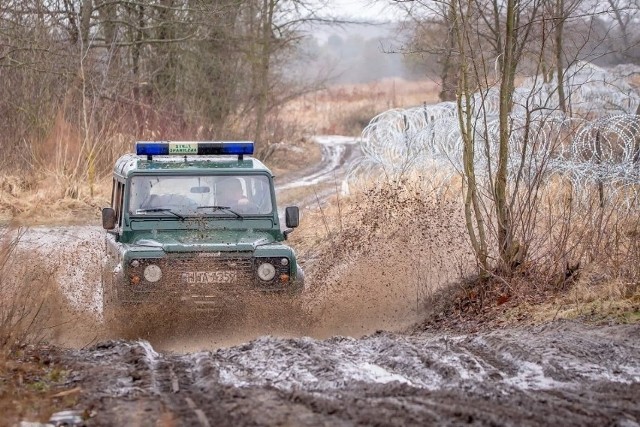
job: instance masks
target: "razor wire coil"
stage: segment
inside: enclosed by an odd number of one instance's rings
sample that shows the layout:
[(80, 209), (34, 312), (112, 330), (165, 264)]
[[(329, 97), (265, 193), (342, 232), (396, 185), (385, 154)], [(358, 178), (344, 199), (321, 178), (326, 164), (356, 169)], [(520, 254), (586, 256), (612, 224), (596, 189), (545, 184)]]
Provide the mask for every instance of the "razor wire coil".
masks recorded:
[[(540, 75), (525, 80), (514, 92), (512, 112), (509, 117), (510, 131), (507, 166), (510, 179), (525, 178), (534, 171), (542, 172), (549, 177), (558, 176), (569, 180), (578, 193), (596, 185), (606, 185), (608, 197), (617, 197), (624, 193), (628, 203), (637, 203), (640, 184), (640, 116), (635, 115), (640, 103), (640, 96), (623, 78), (599, 67), (586, 63), (579, 63), (565, 70), (566, 80), (565, 87), (568, 112), (560, 112), (557, 86), (553, 80), (544, 82)], [(363, 131), (361, 145), (363, 156), (352, 168), (350, 175), (386, 176), (396, 179), (410, 172), (436, 171), (450, 177), (464, 170), (463, 158), (464, 142), (457, 105), (451, 101), (438, 104), (386, 111), (373, 118)], [(499, 92), (493, 89), (469, 96), (470, 114), (462, 108), (465, 118), (471, 117), (472, 154), (477, 177), (486, 182), (496, 169), (499, 150)]]

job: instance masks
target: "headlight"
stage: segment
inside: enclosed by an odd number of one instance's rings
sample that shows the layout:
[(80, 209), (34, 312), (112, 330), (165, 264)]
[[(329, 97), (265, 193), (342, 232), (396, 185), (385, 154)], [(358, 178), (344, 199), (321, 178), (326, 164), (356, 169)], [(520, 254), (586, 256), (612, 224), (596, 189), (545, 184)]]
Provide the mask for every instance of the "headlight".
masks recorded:
[(151, 264), (147, 266), (144, 270), (144, 276), (147, 281), (152, 282), (156, 282), (160, 280), (162, 276), (162, 272), (160, 268), (156, 265)]
[(285, 266), (289, 264), (289, 262), (288, 258), (282, 258), (281, 261), (281, 265)]
[(137, 260), (135, 259), (130, 262), (130, 265), (135, 268), (139, 266), (140, 264), (141, 263)]
[(276, 271), (275, 267), (271, 264), (267, 262), (261, 263), (257, 270), (257, 273), (260, 279), (264, 281), (269, 281), (273, 279), (275, 277)]

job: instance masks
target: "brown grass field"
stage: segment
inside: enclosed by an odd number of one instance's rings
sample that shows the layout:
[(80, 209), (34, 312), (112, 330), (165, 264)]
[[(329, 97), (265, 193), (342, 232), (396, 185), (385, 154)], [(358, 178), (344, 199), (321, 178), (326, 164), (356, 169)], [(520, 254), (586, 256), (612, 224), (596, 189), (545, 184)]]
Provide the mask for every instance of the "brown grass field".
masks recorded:
[(438, 93), (440, 89), (436, 83), (430, 80), (410, 81), (399, 79), (386, 79), (381, 81), (365, 84), (336, 85), (321, 91), (305, 95), (291, 102), (283, 108), (283, 115), (303, 127), (304, 131), (314, 134), (332, 134), (354, 136), (358, 136), (373, 117), (387, 110), (394, 108), (405, 108), (425, 103), (430, 104), (438, 102)]
[[(97, 223), (100, 213), (100, 208), (108, 204), (111, 190), (110, 168), (105, 164), (101, 172), (94, 170), (95, 178), (90, 178), (92, 168), (86, 165), (86, 150), (91, 144), (83, 143), (80, 135), (59, 117), (50, 134), (35, 146), (40, 148), (33, 153), (37, 161), (28, 172), (16, 172), (0, 174), (0, 223), (11, 223), (24, 225)], [(302, 169), (320, 160), (320, 149), (309, 141), (310, 136), (321, 134), (340, 134), (357, 136), (375, 115), (390, 108), (436, 102), (438, 89), (435, 83), (428, 81), (418, 81), (412, 82), (396, 79), (367, 84), (334, 86), (325, 90), (303, 96), (284, 106), (280, 114), (285, 126), (296, 129), (267, 162), (268, 166), (279, 176)], [(99, 150), (98, 158), (116, 158), (133, 148), (134, 138), (119, 134), (98, 136), (108, 148)], [(151, 129), (148, 133), (158, 140), (163, 138)], [(288, 146), (298, 147), (298, 151), (287, 149)], [(304, 150), (305, 155), (300, 157), (299, 150)], [(90, 181), (96, 182), (92, 187)]]

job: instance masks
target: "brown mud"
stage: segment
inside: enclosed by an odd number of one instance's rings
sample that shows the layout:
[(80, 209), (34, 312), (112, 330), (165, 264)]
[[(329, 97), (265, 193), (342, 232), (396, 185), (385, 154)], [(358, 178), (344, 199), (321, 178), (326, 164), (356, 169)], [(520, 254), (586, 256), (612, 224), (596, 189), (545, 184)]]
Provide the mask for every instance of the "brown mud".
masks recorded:
[(56, 350), (53, 359), (70, 370), (66, 387), (81, 387), (82, 393), (75, 408), (87, 416), (86, 425), (357, 425), (595, 425), (635, 426), (640, 422), (640, 325), (597, 327), (568, 322), (557, 322), (535, 327), (515, 328), (471, 335), (457, 335), (421, 333), (406, 335), (382, 332), (358, 340), (338, 337), (323, 341), (306, 338), (283, 338), (263, 337), (239, 346), (214, 351), (184, 354), (158, 353), (146, 342), (107, 341), (85, 350)]

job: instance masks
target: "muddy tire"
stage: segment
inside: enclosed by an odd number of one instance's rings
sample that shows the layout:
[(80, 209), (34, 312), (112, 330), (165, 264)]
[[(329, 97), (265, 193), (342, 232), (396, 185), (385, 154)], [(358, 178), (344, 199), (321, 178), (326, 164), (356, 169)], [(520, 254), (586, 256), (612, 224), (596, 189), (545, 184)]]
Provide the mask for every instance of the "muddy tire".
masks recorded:
[(109, 317), (112, 298), (111, 291), (111, 284), (109, 279), (107, 278), (107, 274), (104, 267), (101, 272), (101, 279), (102, 301), (102, 313), (103, 319), (106, 323)]
[(307, 291), (307, 285), (305, 281), (305, 276), (304, 271), (298, 264), (297, 268), (296, 279), (294, 283), (294, 289), (296, 289), (298, 293), (301, 293)]
[(104, 268), (101, 275), (102, 289), (102, 315), (104, 324), (108, 327), (117, 329), (116, 326), (121, 313), (120, 314), (121, 307), (117, 299), (117, 295), (114, 287), (113, 278)]

